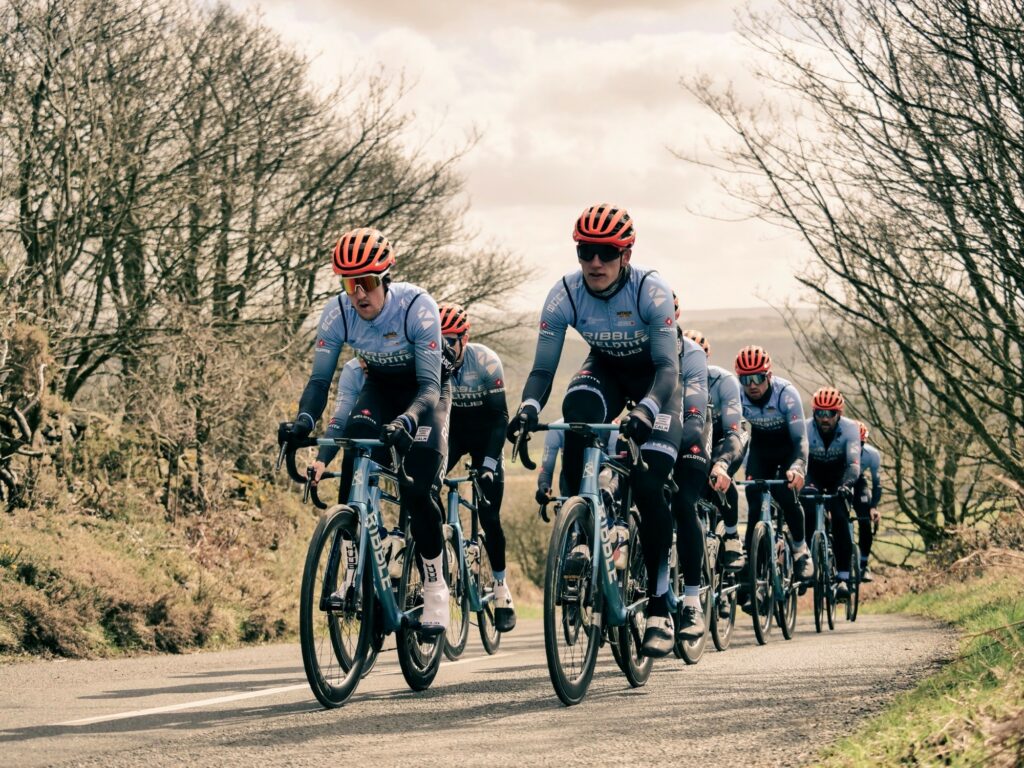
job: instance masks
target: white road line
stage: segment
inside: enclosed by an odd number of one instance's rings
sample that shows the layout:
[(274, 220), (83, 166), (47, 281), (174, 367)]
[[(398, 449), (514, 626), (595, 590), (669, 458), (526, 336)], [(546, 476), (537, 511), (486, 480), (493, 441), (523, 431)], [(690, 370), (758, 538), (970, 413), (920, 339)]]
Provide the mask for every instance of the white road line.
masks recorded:
[[(257, 690), (237, 694), (170, 705), (111, 714), (58, 723), (58, 727), (80, 726), (184, 710), (279, 694), (299, 690), (308, 690), (308, 683)], [(521, 655), (521, 653), (502, 653), (490, 656), (478, 657), (443, 663), (442, 668), (463, 664)], [(401, 670), (385, 673), (386, 675), (401, 674)]]

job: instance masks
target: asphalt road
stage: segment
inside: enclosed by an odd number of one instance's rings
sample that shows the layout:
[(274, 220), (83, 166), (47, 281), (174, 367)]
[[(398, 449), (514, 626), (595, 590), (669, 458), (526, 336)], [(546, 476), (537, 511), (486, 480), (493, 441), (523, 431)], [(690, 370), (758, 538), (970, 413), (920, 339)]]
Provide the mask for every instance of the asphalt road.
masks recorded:
[(267, 765), (481, 765), (688, 765), (696, 768), (809, 764), (820, 749), (950, 655), (954, 643), (950, 632), (934, 624), (910, 617), (861, 615), (855, 624), (843, 622), (829, 635), (816, 635), (805, 610), (793, 641), (784, 641), (776, 628), (768, 645), (757, 647), (747, 617), (740, 613), (732, 647), (723, 654), (710, 650), (696, 667), (672, 658), (657, 662), (647, 686), (631, 690), (606, 648), (602, 650), (590, 692), (581, 705), (567, 709), (558, 702), (547, 675), (540, 620), (522, 621), (493, 657), (485, 656), (473, 627), (465, 656), (456, 663), (445, 661), (431, 689), (417, 695), (406, 688), (394, 652), (385, 652), (346, 707), (325, 712), (308, 691), (297, 645), (278, 645), (182, 656), (152, 656), (120, 660), (31, 662), (0, 666), (0, 765), (178, 766)]

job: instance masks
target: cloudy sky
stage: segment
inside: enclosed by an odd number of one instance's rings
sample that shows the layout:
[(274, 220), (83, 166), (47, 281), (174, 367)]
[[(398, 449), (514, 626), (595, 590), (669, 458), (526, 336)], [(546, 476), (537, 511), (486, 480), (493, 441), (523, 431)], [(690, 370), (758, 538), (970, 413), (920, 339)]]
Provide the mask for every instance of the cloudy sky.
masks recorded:
[(679, 85), (680, 78), (704, 71), (754, 97), (756, 92), (748, 74), (751, 53), (731, 29), (737, 0), (519, 0), (510, 3), (493, 0), (232, 0), (240, 8), (261, 8), (267, 24), (314, 57), (313, 76), (327, 84), (354, 67), (382, 66), (416, 81), (404, 104), (417, 115), (417, 127), (439, 153), (457, 145), (475, 128), (482, 137), (462, 164), (469, 197), (469, 221), (482, 240), (504, 245), (531, 267), (531, 277), (518, 300), (524, 308), (537, 306), (560, 275), (577, 267), (570, 231), (575, 218), (588, 204), (607, 201), (629, 208), (639, 233), (633, 262), (661, 270), (679, 294), (683, 308), (702, 309), (762, 306), (797, 294), (792, 272), (805, 252), (793, 237), (763, 223), (741, 220), (737, 205), (720, 192), (710, 172), (673, 157), (672, 149), (699, 153), (727, 137), (717, 119), (694, 102)]

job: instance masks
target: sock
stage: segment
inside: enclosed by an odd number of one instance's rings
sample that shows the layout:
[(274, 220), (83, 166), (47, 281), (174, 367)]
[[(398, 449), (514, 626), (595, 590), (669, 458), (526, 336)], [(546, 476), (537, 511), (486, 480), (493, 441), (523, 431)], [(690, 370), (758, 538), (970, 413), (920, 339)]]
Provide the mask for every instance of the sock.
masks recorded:
[(847, 581), (850, 577), (850, 571), (839, 571), (837, 575), (839, 580)]
[(422, 558), (423, 569), (424, 587), (439, 588), (444, 585), (443, 570), (443, 554), (439, 554), (437, 557), (430, 559)]
[(724, 529), (726, 536), (733, 537), (737, 536), (738, 532), (738, 526), (735, 525), (731, 526), (726, 525)]
[(806, 543), (803, 539), (799, 541), (793, 541), (793, 553), (801, 553), (806, 550)]
[(868, 558), (864, 556), (860, 556), (860, 564), (863, 570), (866, 566), (867, 568)]
[(696, 609), (698, 612), (702, 611), (702, 607), (700, 603), (699, 595), (685, 595), (683, 598), (683, 603), (684, 607), (688, 607)]
[(495, 581), (500, 582), (504, 582), (506, 573), (505, 570), (498, 571), (497, 569), (492, 571)]

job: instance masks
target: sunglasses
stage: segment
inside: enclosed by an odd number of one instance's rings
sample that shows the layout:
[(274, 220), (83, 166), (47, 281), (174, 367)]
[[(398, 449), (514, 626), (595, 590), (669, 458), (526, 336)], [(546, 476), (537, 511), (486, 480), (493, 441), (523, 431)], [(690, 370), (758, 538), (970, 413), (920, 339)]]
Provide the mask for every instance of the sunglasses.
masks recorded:
[(767, 373), (757, 373), (753, 374), (739, 375), (740, 382), (743, 386), (758, 385), (762, 384), (767, 381), (768, 375)]
[(595, 256), (603, 263), (609, 263), (621, 257), (624, 252), (617, 247), (609, 244), (595, 243), (579, 243), (577, 246), (577, 256), (580, 261), (586, 263), (592, 261)]
[(378, 287), (382, 284), (382, 277), (377, 275), (367, 275), (356, 277), (342, 277), (340, 282), (344, 293), (351, 296), (355, 294), (357, 289), (362, 289), (364, 293), (368, 293)]
[(828, 419), (837, 418), (839, 415), (838, 411), (829, 410), (821, 409), (816, 409), (812, 412), (815, 418), (824, 419)]

